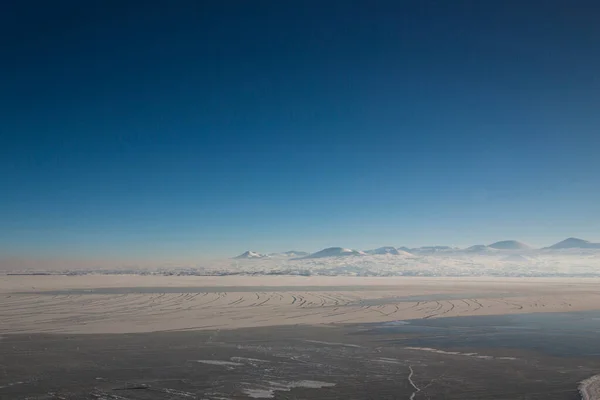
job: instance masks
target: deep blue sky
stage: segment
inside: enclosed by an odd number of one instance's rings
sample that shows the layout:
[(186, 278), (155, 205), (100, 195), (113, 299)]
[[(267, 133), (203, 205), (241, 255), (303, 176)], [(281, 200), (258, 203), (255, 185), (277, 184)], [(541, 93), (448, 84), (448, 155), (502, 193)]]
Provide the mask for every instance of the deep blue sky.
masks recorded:
[(0, 252), (7, 257), (78, 257), (171, 260), (233, 255), (249, 248), (260, 251), (313, 250), (332, 245), (366, 248), (382, 245), (472, 244), (512, 238), (543, 246), (571, 235), (600, 240), (600, 7), (597, 1), (185, 1), (56, 1), (1, 2), (0, 9), (0, 182)]

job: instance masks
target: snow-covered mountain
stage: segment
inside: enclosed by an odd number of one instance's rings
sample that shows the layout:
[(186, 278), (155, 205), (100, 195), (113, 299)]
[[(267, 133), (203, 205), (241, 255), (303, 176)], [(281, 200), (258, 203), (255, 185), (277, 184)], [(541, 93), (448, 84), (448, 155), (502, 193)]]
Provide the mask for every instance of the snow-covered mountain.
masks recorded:
[(409, 252), (402, 250), (396, 248), (391, 246), (386, 246), (370, 250), (366, 250), (365, 253), (375, 255), (389, 254), (394, 255), (403, 255), (408, 256), (412, 255)]
[(304, 257), (301, 259), (319, 258), (334, 257), (357, 256), (363, 256), (367, 254), (363, 252), (356, 250), (339, 247), (330, 247)]
[(455, 250), (451, 247), (447, 246), (422, 246), (424, 247), (413, 248), (408, 251), (411, 253), (430, 253), (445, 252)]
[(490, 247), (485, 245), (475, 245), (464, 249), (464, 252), (473, 253), (492, 253), (496, 252), (496, 249)]
[(293, 251), (287, 251), (280, 254), (287, 256), (288, 257), (301, 257), (309, 255), (310, 253), (302, 251), (297, 251), (291, 250)]
[(268, 256), (257, 252), (249, 251), (247, 251), (242, 254), (235, 257), (233, 258), (236, 259), (253, 259), (264, 258), (268, 258)]
[(553, 245), (547, 248), (550, 249), (571, 249), (575, 248), (590, 249), (600, 249), (600, 243), (593, 243), (586, 240), (571, 237)]
[(505, 241), (500, 241), (490, 244), (488, 247), (495, 249), (504, 250), (522, 250), (531, 249), (531, 247), (521, 242), (514, 240), (503, 240)]
[(213, 265), (205, 272), (211, 274), (230, 274), (326, 276), (493, 276), (512, 277), (521, 276), (556, 277), (579, 276), (600, 276), (600, 249), (576, 249), (559, 251), (555, 250), (498, 250), (479, 244), (472, 252), (454, 249), (429, 253), (415, 253), (407, 257), (386, 254), (368, 254), (355, 250), (338, 247), (325, 249), (305, 257), (274, 257), (258, 259), (234, 260), (237, 262), (213, 271)]
[(548, 248), (535, 249), (515, 240), (506, 240), (487, 245), (480, 244), (461, 249), (447, 246), (430, 246), (411, 249), (410, 254), (399, 247), (387, 246), (365, 251), (339, 247), (330, 247), (311, 254), (293, 250), (280, 253), (274, 253), (267, 255), (252, 251), (248, 251), (236, 257), (234, 262), (219, 264), (211, 261), (210, 265), (191, 267), (178, 272), (184, 274), (217, 275), (244, 275), (347, 276), (496, 276), (508, 277), (519, 276), (561, 277), (574, 276), (582, 277), (600, 276), (600, 244), (574, 238), (569, 238)]

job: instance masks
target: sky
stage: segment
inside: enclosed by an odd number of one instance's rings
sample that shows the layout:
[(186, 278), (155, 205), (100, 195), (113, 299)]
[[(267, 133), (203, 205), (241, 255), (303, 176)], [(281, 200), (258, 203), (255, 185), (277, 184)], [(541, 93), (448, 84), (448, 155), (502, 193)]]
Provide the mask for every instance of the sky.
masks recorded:
[(273, 252), (293, 249), (315, 251), (331, 245), (364, 249), (387, 245), (402, 246), (441, 245), (466, 246), (514, 238), (535, 245), (549, 245), (570, 236), (600, 241), (600, 11), (597, 1), (501, 1), (240, 1), (37, 1), (0, 3), (0, 259), (83, 260), (122, 262), (191, 260), (233, 256), (247, 250)]

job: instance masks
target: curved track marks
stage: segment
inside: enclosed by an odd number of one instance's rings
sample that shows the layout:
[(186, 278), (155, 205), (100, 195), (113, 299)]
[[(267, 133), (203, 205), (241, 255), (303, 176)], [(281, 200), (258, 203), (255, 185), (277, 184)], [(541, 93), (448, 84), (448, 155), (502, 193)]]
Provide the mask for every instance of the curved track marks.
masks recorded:
[(400, 288), (395, 291), (391, 290), (309, 291), (286, 291), (170, 293), (80, 294), (75, 295), (13, 294), (0, 297), (0, 333), (23, 332), (139, 332), (148, 331), (229, 328), (289, 324), (347, 323), (358, 322), (380, 322), (406, 319), (447, 317), (454, 316), (534, 312), (556, 310), (569, 311), (576, 300), (573, 296), (539, 295), (528, 297), (508, 297), (502, 294), (496, 297), (476, 298), (470, 297), (442, 300), (438, 294), (436, 300), (407, 301), (398, 296), (405, 295)]

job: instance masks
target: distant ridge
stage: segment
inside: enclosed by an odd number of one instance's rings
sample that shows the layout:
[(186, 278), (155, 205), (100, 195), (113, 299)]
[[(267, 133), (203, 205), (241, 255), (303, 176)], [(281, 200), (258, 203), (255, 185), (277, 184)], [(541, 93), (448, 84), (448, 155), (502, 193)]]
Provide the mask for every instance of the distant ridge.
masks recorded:
[(363, 252), (356, 250), (338, 247), (330, 247), (304, 257), (300, 257), (303, 259), (318, 258), (332, 257), (351, 256), (363, 256), (367, 254)]
[(422, 247), (414, 248), (410, 249), (411, 254), (412, 253), (434, 253), (442, 251), (448, 251), (453, 250), (453, 248), (449, 246), (424, 246)]
[(268, 256), (266, 255), (251, 251), (247, 251), (242, 254), (235, 257), (233, 258), (236, 259), (252, 259), (263, 258), (267, 258)]
[(385, 246), (379, 248), (370, 250), (366, 250), (365, 253), (375, 255), (391, 254), (392, 255), (413, 255), (407, 251), (396, 248), (392, 246)]
[[(334, 247), (326, 248), (312, 254), (302, 251), (292, 250), (279, 253), (264, 254), (253, 251), (247, 251), (233, 258), (234, 259), (250, 259), (273, 258), (274, 260), (286, 258), (292, 260), (319, 258), (374, 255), (427, 256), (437, 253), (445, 254), (464, 253), (481, 254), (481, 255), (490, 254), (501, 254), (503, 250), (513, 250), (514, 253), (520, 250), (535, 250), (531, 246), (516, 240), (503, 240), (487, 245), (479, 244), (460, 249), (456, 247), (444, 246), (427, 246), (412, 248), (388, 246), (383, 246), (375, 249), (371, 249), (363, 251), (340, 247)], [(540, 250), (583, 249), (600, 249), (600, 243), (595, 243), (587, 240), (571, 237)], [(514, 257), (511, 261), (517, 261), (522, 262), (525, 260)], [(532, 252), (526, 252), (527, 255)]]
[(496, 242), (494, 243), (489, 245), (488, 247), (501, 250), (520, 250), (531, 249), (531, 247), (521, 242), (514, 240), (505, 240), (503, 241)]
[(570, 237), (547, 248), (550, 249), (560, 249), (583, 248), (587, 248), (600, 249), (600, 243), (593, 243), (589, 241), (577, 238)]
[(485, 245), (474, 245), (469, 247), (464, 250), (465, 252), (474, 253), (487, 253), (494, 252), (496, 249), (490, 247)]
[(310, 253), (302, 251), (295, 251), (291, 250), (293, 251), (287, 251), (282, 253), (280, 253), (289, 257), (300, 257), (309, 255)]

